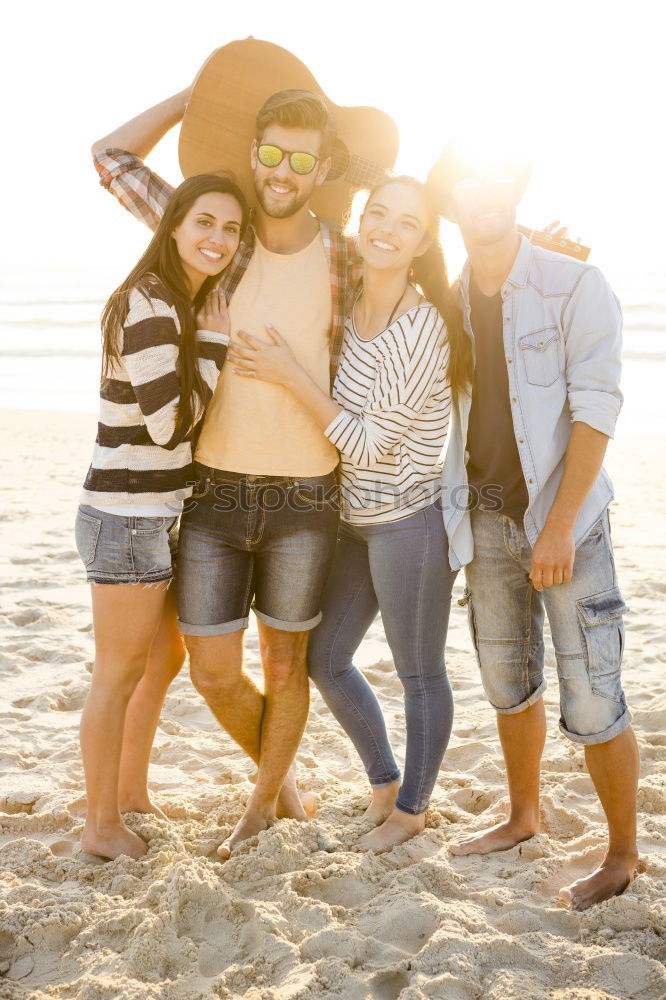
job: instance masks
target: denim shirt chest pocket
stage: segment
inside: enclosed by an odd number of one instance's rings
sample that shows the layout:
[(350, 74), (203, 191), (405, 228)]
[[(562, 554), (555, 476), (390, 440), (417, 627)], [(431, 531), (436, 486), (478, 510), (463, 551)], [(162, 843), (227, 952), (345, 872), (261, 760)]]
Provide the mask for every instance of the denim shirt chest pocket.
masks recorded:
[(536, 386), (549, 387), (557, 381), (562, 373), (561, 352), (561, 338), (559, 329), (553, 326), (536, 330), (522, 336), (519, 341), (519, 345), (523, 360), (526, 376), (529, 383)]

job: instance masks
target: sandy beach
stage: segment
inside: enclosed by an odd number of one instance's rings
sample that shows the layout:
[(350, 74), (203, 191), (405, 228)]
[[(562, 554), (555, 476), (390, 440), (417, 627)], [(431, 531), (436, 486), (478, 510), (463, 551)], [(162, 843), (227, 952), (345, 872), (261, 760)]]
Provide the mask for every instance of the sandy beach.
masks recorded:
[[(246, 845), (224, 866), (216, 861), (215, 848), (237, 820), (254, 778), (254, 767), (219, 728), (183, 669), (167, 698), (152, 757), (151, 788), (170, 821), (132, 814), (127, 822), (150, 843), (147, 858), (106, 863), (76, 856), (85, 803), (78, 739), (79, 714), (88, 690), (93, 654), (89, 593), (73, 539), (74, 514), (94, 435), (94, 415), (0, 410), (3, 447), (1, 537), (0, 693), (0, 998), (94, 1000), (204, 1000), (239, 996), (251, 1000), (442, 998), (448, 1000), (595, 1000), (664, 998), (666, 835), (666, 653), (663, 460), (656, 460), (664, 421), (623, 420), (606, 462), (617, 486), (612, 521), (620, 583), (628, 606), (625, 686), (643, 759), (638, 808), (641, 873), (625, 894), (578, 915), (557, 902), (557, 889), (595, 866), (603, 854), (606, 826), (580, 751), (557, 732), (558, 700), (553, 650), (548, 650), (548, 738), (543, 767), (543, 833), (515, 849), (488, 857), (453, 858), (446, 842), (503, 817), (508, 802), (493, 712), (484, 699), (462, 609), (454, 606), (447, 660), (457, 705), (453, 734), (423, 835), (380, 858), (355, 851), (367, 798), (365, 777), (355, 752), (313, 688), (310, 720), (298, 757), (300, 784), (319, 798), (318, 815), (306, 825), (284, 820)], [(377, 620), (359, 661), (380, 694), (395, 745), (404, 752), (401, 691)], [(247, 664), (259, 681), (256, 629), (249, 630)], [(638, 382), (629, 410), (642, 412)]]

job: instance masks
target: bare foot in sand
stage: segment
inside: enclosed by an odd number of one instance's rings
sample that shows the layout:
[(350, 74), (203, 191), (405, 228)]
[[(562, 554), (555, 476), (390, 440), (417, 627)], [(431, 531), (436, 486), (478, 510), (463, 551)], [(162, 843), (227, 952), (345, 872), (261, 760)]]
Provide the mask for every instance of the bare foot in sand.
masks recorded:
[(142, 797), (128, 795), (120, 798), (119, 810), (121, 814), (134, 812), (154, 815), (161, 819), (167, 820), (168, 818), (161, 808), (151, 802), (147, 796), (140, 796)]
[(372, 795), (371, 802), (364, 814), (367, 819), (371, 821), (377, 826), (383, 823), (391, 814), (394, 810), (401, 782), (398, 780), (387, 785), (372, 788)]
[(600, 902), (622, 893), (634, 879), (639, 856), (635, 853), (623, 853), (613, 854), (609, 853), (599, 867), (589, 875), (560, 890), (559, 896), (569, 904), (572, 910), (583, 911)]
[(81, 839), (81, 848), (87, 853), (113, 860), (122, 855), (126, 855), (136, 860), (144, 856), (149, 848), (143, 839), (129, 829), (123, 822), (119, 824), (102, 828), (95, 828), (86, 822)]
[(449, 852), (457, 856), (464, 856), (472, 854), (486, 854), (494, 852), (507, 850), (530, 838), (540, 831), (538, 823), (522, 824), (510, 820), (498, 824), (471, 837), (461, 841), (457, 841), (448, 845)]
[(229, 859), (234, 848), (244, 841), (253, 837), (264, 830), (268, 829), (276, 816), (267, 816), (255, 808), (248, 805), (245, 812), (230, 835), (217, 850), (217, 854), (224, 860)]
[(277, 819), (290, 818), (302, 821), (306, 821), (315, 815), (318, 804), (316, 797), (311, 793), (300, 794), (297, 787), (296, 774), (296, 766), (292, 764), (277, 800), (276, 815)]
[(361, 838), (358, 843), (361, 850), (371, 850), (377, 853), (383, 853), (405, 842), (425, 830), (425, 813), (414, 815), (405, 813), (397, 809), (393, 809), (388, 818), (375, 829)]

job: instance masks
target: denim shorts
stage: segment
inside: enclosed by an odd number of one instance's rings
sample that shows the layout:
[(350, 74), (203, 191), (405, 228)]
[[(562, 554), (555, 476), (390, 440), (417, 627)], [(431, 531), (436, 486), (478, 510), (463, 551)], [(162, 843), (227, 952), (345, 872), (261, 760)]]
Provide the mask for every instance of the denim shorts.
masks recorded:
[(87, 505), (80, 505), (75, 524), (75, 534), (77, 550), (86, 568), (88, 582), (99, 584), (151, 583), (173, 579), (172, 565), (178, 542), (178, 517), (132, 517), (110, 514)]
[(177, 590), (180, 629), (184, 635), (217, 636), (247, 628), (251, 606), (259, 620), (276, 629), (295, 632), (313, 629), (321, 619), (320, 601), (335, 549), (339, 516), (339, 493), (334, 473), (312, 478), (255, 476), (212, 469), (195, 463), (196, 485), (181, 520)]
[(507, 516), (478, 510), (471, 512), (475, 559), (466, 567), (467, 587), (462, 603), (468, 606), (469, 622), (486, 695), (499, 714), (519, 713), (537, 701), (547, 688), (544, 673), (544, 613), (548, 618), (556, 657), (560, 697), (560, 730), (574, 742), (590, 745), (607, 742), (629, 726), (630, 718), (621, 684), (621, 662), (624, 644), (623, 614), (627, 610), (617, 583), (607, 511), (577, 547), (571, 582), (536, 591), (529, 580), (532, 550), (523, 527)]

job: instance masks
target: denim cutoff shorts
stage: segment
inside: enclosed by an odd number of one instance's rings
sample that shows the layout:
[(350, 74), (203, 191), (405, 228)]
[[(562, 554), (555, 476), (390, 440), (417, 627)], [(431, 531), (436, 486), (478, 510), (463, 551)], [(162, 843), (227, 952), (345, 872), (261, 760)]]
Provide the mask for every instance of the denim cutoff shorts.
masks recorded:
[(87, 505), (81, 505), (78, 510), (75, 525), (75, 534), (77, 550), (86, 568), (88, 582), (99, 584), (144, 584), (173, 579), (173, 566), (178, 540), (178, 517), (133, 517), (110, 514)]
[(309, 631), (319, 623), (321, 598), (335, 550), (339, 517), (339, 492), (334, 472), (318, 477), (279, 477), (244, 474), (210, 468), (194, 462), (196, 483), (181, 520), (177, 597), (180, 631), (187, 636), (220, 636), (248, 627), (250, 607), (261, 622), (275, 629), (293, 632)]

